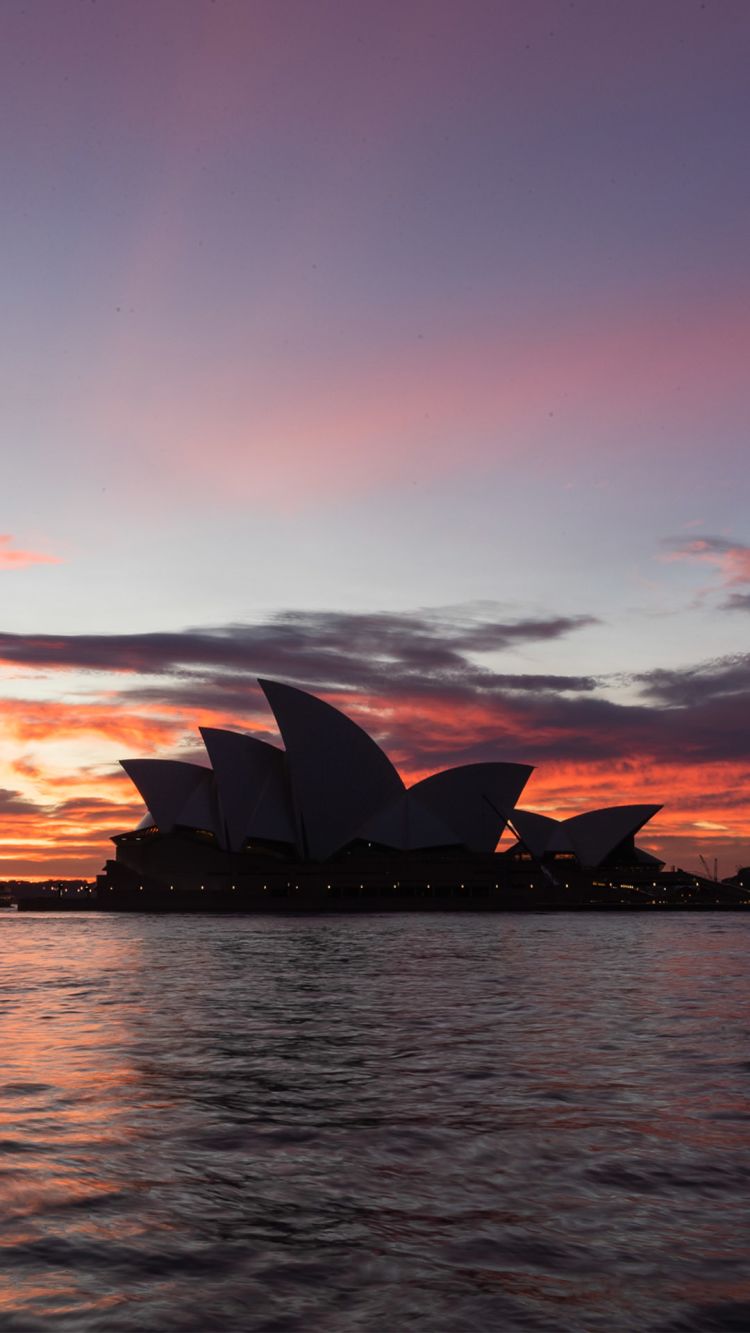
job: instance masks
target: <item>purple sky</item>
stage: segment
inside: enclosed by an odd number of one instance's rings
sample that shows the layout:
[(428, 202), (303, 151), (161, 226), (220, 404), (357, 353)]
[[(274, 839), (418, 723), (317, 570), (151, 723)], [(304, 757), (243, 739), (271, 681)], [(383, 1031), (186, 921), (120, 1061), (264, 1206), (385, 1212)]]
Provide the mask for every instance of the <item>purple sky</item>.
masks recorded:
[(719, 857), (725, 874), (750, 861), (750, 558), (748, 526), (750, 8), (745, 0), (599, 0), (581, 3), (269, 3), (258, 0), (131, 0), (125, 5), (39, 0), (0, 13), (0, 166), (3, 186), (2, 485), (0, 654), (3, 662), (0, 874), (98, 868), (109, 832), (128, 825), (138, 805), (111, 766), (121, 754), (189, 753), (198, 721), (270, 725), (250, 679), (261, 671), (329, 693), (375, 730), (406, 773), (491, 753), (538, 764), (524, 803), (562, 815), (616, 800), (663, 800), (665, 808), (643, 842), (694, 867), (699, 850)]

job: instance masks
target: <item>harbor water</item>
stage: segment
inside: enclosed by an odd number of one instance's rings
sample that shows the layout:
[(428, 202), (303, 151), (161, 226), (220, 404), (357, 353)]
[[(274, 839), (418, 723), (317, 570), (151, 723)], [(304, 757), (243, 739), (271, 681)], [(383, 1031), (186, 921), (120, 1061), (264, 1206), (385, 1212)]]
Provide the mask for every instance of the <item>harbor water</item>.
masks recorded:
[(380, 1333), (521, 1333), (715, 1333), (750, 1329), (750, 913), (339, 916), (300, 918), (4, 913), (0, 922), (0, 1326), (3, 1330), (140, 1331)]

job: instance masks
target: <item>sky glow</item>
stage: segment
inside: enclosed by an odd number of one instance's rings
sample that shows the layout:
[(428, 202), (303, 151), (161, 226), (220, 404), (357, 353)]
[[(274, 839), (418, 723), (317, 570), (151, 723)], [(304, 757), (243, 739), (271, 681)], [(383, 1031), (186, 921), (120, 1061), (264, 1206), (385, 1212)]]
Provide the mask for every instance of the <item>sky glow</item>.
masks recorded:
[(254, 677), (287, 679), (337, 702), (378, 737), (407, 779), (456, 763), (497, 757), (536, 764), (523, 804), (561, 817), (605, 803), (664, 802), (641, 842), (668, 860), (698, 869), (698, 853), (718, 857), (722, 874), (750, 862), (750, 569), (748, 480), (750, 10), (744, 0), (687, 0), (335, 3), (324, 0), (131, 0), (126, 6), (42, 0), (0, 14), (0, 162), (5, 186), (1, 413), (5, 469), (0, 516), (0, 724), (0, 876), (97, 873), (112, 835), (136, 822), (143, 810), (117, 759), (145, 755), (196, 757), (199, 724), (274, 733)]

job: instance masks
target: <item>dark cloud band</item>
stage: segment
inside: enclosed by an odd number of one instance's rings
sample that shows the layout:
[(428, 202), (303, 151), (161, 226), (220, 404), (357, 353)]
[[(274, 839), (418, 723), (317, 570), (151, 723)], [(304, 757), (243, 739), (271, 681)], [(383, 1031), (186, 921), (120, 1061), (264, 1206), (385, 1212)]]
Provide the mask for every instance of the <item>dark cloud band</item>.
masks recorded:
[(254, 679), (259, 675), (282, 679), (330, 697), (346, 696), (343, 706), (361, 719), (391, 754), (412, 770), (503, 757), (531, 763), (570, 762), (626, 766), (656, 760), (669, 763), (746, 762), (750, 753), (750, 653), (677, 670), (657, 669), (630, 679), (639, 693), (628, 703), (600, 696), (596, 676), (498, 671), (489, 656), (541, 642), (553, 642), (598, 623), (588, 616), (507, 619), (482, 608), (481, 616), (462, 610), (392, 614), (287, 611), (255, 624), (235, 624), (160, 634), (108, 635), (0, 635), (0, 660), (27, 668), (132, 673), (111, 703), (120, 709), (168, 709), (193, 713), (217, 713), (256, 730), (267, 711)]
[(429, 681), (451, 677), (458, 681), (468, 673), (474, 690), (502, 679), (508, 689), (593, 689), (594, 681), (588, 677), (509, 675), (498, 679), (472, 661), (473, 656), (510, 650), (527, 644), (552, 641), (598, 622), (588, 616), (526, 618), (519, 620), (450, 618), (440, 613), (384, 614), (288, 611), (257, 624), (233, 624), (168, 633), (120, 635), (0, 635), (0, 661), (33, 668), (131, 672), (143, 675), (183, 675), (227, 673), (267, 674), (306, 684), (334, 688), (386, 688), (394, 678)]

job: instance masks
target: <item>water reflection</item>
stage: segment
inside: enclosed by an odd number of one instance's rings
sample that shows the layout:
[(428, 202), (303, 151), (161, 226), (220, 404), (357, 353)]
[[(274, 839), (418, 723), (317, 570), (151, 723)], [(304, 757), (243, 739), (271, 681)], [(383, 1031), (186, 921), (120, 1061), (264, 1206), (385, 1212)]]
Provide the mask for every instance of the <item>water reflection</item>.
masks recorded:
[(746, 1259), (746, 1199), (750, 1196), (747, 923), (743, 917), (507, 917), (490, 920), (438, 916), (280, 920), (14, 915), (2, 921), (0, 1145), (0, 1318), (7, 1329), (144, 1330), (423, 1330), (697, 1330), (750, 1328), (750, 1273)]

